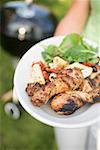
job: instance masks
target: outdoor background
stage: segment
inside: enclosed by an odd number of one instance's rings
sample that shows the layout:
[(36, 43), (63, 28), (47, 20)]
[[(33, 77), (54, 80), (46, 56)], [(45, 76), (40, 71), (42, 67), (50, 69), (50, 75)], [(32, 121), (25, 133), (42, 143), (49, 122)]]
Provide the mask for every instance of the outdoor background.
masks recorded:
[[(10, 118), (5, 114), (4, 109), (4, 103), (2, 99), (0, 99), (0, 150), (57, 150), (57, 147), (54, 135), (53, 128), (43, 124), (34, 119), (27, 113), (21, 107), (21, 118), (18, 120), (14, 120)], [(14, 70), (12, 66), (12, 64), (13, 56), (9, 55), (4, 49), (0, 47), (0, 97), (6, 92), (12, 88), (13, 86), (13, 78)], [(58, 20), (59, 21), (64, 15), (68, 9), (71, 3), (71, 0), (35, 0), (35, 3), (41, 4), (47, 7), (54, 13)], [(1, 6), (6, 2), (10, 0), (0, 0), (0, 4)]]

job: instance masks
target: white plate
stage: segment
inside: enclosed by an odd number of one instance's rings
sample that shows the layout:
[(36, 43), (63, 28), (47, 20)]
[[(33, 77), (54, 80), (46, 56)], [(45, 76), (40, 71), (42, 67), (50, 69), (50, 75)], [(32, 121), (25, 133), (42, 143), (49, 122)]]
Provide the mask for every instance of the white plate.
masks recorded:
[[(48, 104), (41, 107), (39, 107), (33, 106), (30, 100), (30, 97), (28, 97), (26, 92), (25, 91), (26, 86), (31, 70), (31, 66), (33, 61), (37, 61), (42, 60), (42, 57), (41, 52), (43, 51), (42, 44), (45, 45), (53, 44), (58, 45), (60, 44), (63, 38), (63, 36), (58, 36), (60, 37), (55, 37), (47, 39), (35, 45), (25, 53), (21, 60), (19, 62), (15, 72), (14, 81), (14, 86), (19, 100), (21, 104), (28, 113), (35, 118), (40, 121), (44, 123), (55, 127), (68, 128), (75, 128), (87, 126), (94, 123), (95, 122), (100, 118), (100, 103), (95, 104), (91, 105), (86, 105), (78, 110), (74, 113), (72, 115), (66, 116), (61, 116), (55, 113), (48, 105)], [(96, 44), (92, 43), (92, 44), (95, 48)], [(89, 41), (91, 44), (91, 41), (87, 40), (86, 39), (87, 43)]]

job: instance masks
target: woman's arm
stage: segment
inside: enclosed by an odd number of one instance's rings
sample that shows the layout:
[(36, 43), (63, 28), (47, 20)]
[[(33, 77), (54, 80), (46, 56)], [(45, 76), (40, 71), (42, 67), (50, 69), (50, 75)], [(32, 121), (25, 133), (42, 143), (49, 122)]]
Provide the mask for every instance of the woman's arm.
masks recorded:
[(79, 33), (80, 34), (83, 30), (85, 24), (88, 17), (90, 5), (90, 0), (74, 0), (71, 7), (68, 12), (58, 25), (58, 26), (55, 32), (55, 35), (64, 35), (69, 34), (73, 32), (75, 33)]

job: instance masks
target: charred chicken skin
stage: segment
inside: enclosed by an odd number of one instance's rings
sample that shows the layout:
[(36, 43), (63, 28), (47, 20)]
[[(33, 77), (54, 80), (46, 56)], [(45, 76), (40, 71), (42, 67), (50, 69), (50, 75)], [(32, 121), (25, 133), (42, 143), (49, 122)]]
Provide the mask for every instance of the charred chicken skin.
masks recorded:
[(45, 85), (42, 86), (41, 89), (40, 89), (36, 92), (34, 94), (31, 99), (33, 104), (37, 106), (40, 106), (46, 103), (47, 103), (48, 100), (57, 94), (67, 91), (70, 89), (67, 84), (60, 79), (58, 79), (53, 82), (49, 82)]
[(64, 68), (60, 74), (62, 76), (58, 79), (53, 80), (55, 81), (49, 82), (48, 82), (44, 85), (40, 85), (36, 83), (37, 84), (28, 84), (26, 89), (26, 93), (27, 92), (29, 96), (31, 96), (32, 103), (37, 106), (40, 106), (46, 103), (47, 103), (48, 100), (54, 96), (60, 93), (75, 89), (77, 89), (79, 87), (83, 80), (83, 77), (81, 71), (77, 68), (73, 69), (65, 69), (64, 71)]
[(83, 80), (83, 82), (80, 87), (80, 89), (84, 92), (88, 92), (92, 91), (96, 86), (97, 88), (98, 82), (94, 79), (92, 79), (88, 77), (88, 78)]
[(81, 107), (86, 103), (91, 103), (99, 102), (100, 100), (100, 73), (96, 72), (95, 76), (93, 77), (87, 77), (85, 80), (80, 69), (78, 68), (72, 68), (74, 69), (68, 68), (70, 69), (63, 69), (58, 72), (60, 73), (57, 73), (57, 77), (55, 80), (51, 81), (47, 80), (45, 84), (43, 85), (42, 85), (38, 83), (31, 83), (27, 84), (26, 91), (31, 98), (33, 105), (38, 106), (40, 106), (39, 107), (48, 102), (48, 100), (52, 100), (50, 102), (51, 108), (59, 114), (62, 114), (67, 115), (71, 114)]
[(73, 69), (64, 69), (60, 72), (62, 80), (67, 84), (69, 85), (71, 90), (76, 90), (74, 89), (80, 88), (78, 87), (82, 84), (83, 80), (83, 76), (80, 70), (81, 69), (75, 68)]
[(68, 93), (62, 93), (54, 97), (51, 102), (51, 108), (59, 114), (61, 114), (68, 115), (72, 113), (79, 108), (84, 105), (84, 103), (79, 96), (80, 95), (72, 94), (70, 92)]
[(59, 114), (63, 114), (66, 115), (67, 113), (67, 115), (72, 113), (76, 110), (82, 106), (87, 102), (88, 103), (94, 103), (100, 101), (100, 88), (95, 88), (95, 89), (88, 93), (81, 91), (67, 91), (69, 92), (59, 94), (52, 99), (51, 104), (51, 108)]

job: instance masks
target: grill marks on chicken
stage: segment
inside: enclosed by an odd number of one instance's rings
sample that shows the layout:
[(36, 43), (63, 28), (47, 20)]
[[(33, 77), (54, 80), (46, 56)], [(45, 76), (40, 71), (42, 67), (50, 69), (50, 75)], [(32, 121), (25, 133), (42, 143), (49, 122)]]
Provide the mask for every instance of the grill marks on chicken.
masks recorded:
[(53, 82), (48, 82), (48, 84), (43, 86), (43, 87), (36, 92), (34, 94), (31, 99), (33, 104), (37, 106), (40, 106), (46, 103), (47, 103), (47, 101), (55, 95), (69, 90), (70, 89), (68, 85), (60, 79), (57, 79)]
[(51, 104), (51, 108), (59, 114), (64, 114), (64, 115), (68, 114), (67, 115), (72, 113), (76, 110), (82, 106), (87, 102), (90, 103), (95, 103), (93, 102), (97, 101), (95, 102), (100, 101), (100, 88), (95, 88), (95, 89), (91, 91), (88, 93), (81, 91), (67, 91), (69, 92), (59, 94), (52, 99)]
[(83, 76), (81, 71), (79, 70), (81, 69), (75, 68), (73, 69), (63, 69), (60, 74), (62, 75), (62, 79), (65, 83), (69, 85), (71, 90), (76, 90), (74, 89), (80, 88), (78, 87), (82, 84), (83, 80)]
[(91, 97), (91, 103), (100, 102), (100, 86), (98, 87), (97, 87), (91, 91), (90, 90), (89, 94)]
[(62, 93), (54, 97), (52, 101), (51, 102), (51, 108), (59, 114), (62, 114), (67, 115), (72, 113), (76, 110), (82, 106), (83, 106), (84, 103), (79, 96), (80, 95), (73, 94), (75, 93), (71, 94), (71, 92), (67, 92), (69, 93)]
[(41, 89), (41, 87), (43, 86), (38, 83), (28, 83), (26, 89), (26, 93), (27, 91), (28, 96), (33, 96), (35, 92), (36, 92)]
[(59, 114), (67, 115), (72, 113), (77, 110), (77, 109), (81, 107), (86, 103), (91, 103), (91, 104), (96, 102), (100, 102), (100, 89), (99, 82), (98, 82), (100, 78), (97, 79), (97, 77), (93, 79), (90, 78), (84, 79), (82, 84), (80, 88), (80, 91), (68, 91), (64, 93), (62, 93), (54, 97), (51, 102), (51, 108)]
[(28, 84), (26, 90), (29, 96), (33, 96), (31, 98), (33, 104), (37, 106), (40, 106), (46, 103), (47, 103), (48, 100), (57, 94), (71, 90), (76, 89), (79, 87), (83, 80), (83, 78), (82, 74), (80, 70), (76, 68), (72, 69), (63, 69), (61, 73), (59, 74), (62, 74), (61, 78), (57, 79), (55, 79), (55, 80), (44, 85), (33, 84), (32, 86), (32, 84)]
[(100, 74), (99, 74), (94, 78), (92, 79), (89, 77), (85, 79), (84, 79), (81, 71), (77, 68), (72, 68), (74, 69), (64, 69), (59, 72), (60, 78), (58, 78), (53, 81), (47, 81), (44, 86), (38, 83), (31, 83), (27, 84), (26, 91), (31, 98), (33, 105), (37, 106), (41, 106), (46, 103), (47, 103), (49, 99), (51, 99), (50, 106), (51, 104), (51, 108), (59, 114), (62, 114), (67, 115), (72, 113), (81, 107), (86, 103), (94, 103), (100, 101)]
[(87, 79), (84, 79), (82, 84), (81, 85), (80, 89), (85, 92), (88, 92), (92, 90), (96, 87), (97, 83), (95, 80), (88, 77)]

